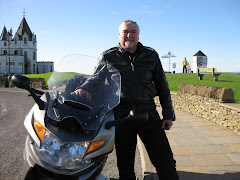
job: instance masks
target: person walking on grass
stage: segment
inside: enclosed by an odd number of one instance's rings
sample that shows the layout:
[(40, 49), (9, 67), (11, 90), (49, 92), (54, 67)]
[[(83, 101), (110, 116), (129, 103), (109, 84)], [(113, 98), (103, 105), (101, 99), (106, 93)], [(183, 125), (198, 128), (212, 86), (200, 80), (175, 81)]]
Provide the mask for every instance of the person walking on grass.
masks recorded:
[(187, 58), (185, 58), (182, 63), (183, 67), (183, 74), (184, 72), (187, 73), (187, 65), (189, 64), (187, 60), (185, 59)]

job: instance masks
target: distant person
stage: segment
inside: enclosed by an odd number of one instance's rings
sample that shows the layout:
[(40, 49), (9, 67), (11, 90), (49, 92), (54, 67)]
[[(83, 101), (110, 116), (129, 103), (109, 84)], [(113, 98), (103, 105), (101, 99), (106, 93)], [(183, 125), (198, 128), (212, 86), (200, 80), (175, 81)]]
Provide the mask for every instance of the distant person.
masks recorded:
[(187, 72), (190, 73), (191, 73), (191, 68), (189, 63), (188, 62), (187, 68)]
[(183, 67), (183, 74), (185, 70), (185, 73), (187, 73), (187, 65), (189, 64), (187, 60), (185, 59), (187, 58), (185, 58), (182, 63)]

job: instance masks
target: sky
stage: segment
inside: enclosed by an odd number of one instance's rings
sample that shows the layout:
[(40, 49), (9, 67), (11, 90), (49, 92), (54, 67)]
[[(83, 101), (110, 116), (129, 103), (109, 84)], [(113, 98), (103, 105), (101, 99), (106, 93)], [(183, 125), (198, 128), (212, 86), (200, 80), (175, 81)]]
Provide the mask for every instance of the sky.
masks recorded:
[[(219, 72), (240, 72), (240, 0), (145, 0), (72, 0), (14, 0), (8, 1), (4, 0), (0, 0), (0, 33), (5, 26), (9, 31), (11, 27), (14, 35), (16, 32), (24, 15), (31, 30), (37, 37), (37, 55), (38, 61), (54, 61), (56, 65), (59, 60), (65, 56), (71, 54), (82, 54), (97, 57), (104, 51), (112, 47), (117, 46), (119, 42), (118, 35), (118, 28), (122, 21), (130, 19), (136, 21), (140, 27), (140, 42), (145, 46), (151, 47), (157, 51), (161, 59), (162, 64), (165, 71), (169, 71), (169, 58), (161, 58), (169, 52), (177, 57), (170, 58), (170, 71), (182, 72), (182, 61), (186, 57), (190, 64), (194, 55), (200, 50), (208, 57), (208, 67), (216, 67)], [(176, 63), (176, 69), (172, 69), (172, 63)]]

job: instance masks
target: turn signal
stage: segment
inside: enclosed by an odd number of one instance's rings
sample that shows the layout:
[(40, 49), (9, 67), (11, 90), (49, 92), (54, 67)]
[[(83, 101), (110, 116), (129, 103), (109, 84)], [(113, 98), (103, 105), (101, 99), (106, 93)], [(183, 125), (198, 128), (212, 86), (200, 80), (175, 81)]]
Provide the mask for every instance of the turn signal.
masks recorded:
[(87, 154), (94, 151), (98, 149), (104, 145), (105, 141), (94, 141), (96, 142), (91, 142), (86, 152), (86, 154)]
[(34, 120), (34, 128), (40, 140), (43, 141), (45, 129), (35, 118)]

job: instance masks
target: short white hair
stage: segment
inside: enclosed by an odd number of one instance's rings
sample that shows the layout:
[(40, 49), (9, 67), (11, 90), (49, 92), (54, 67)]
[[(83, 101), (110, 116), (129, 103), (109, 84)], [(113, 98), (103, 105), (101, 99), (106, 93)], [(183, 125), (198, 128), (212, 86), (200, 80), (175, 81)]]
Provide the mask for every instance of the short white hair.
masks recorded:
[(124, 25), (132, 25), (130, 26), (136, 25), (138, 29), (139, 33), (140, 31), (140, 29), (138, 25), (135, 21), (130, 20), (126, 20), (122, 22), (119, 27), (119, 31), (120, 33), (121, 26)]

